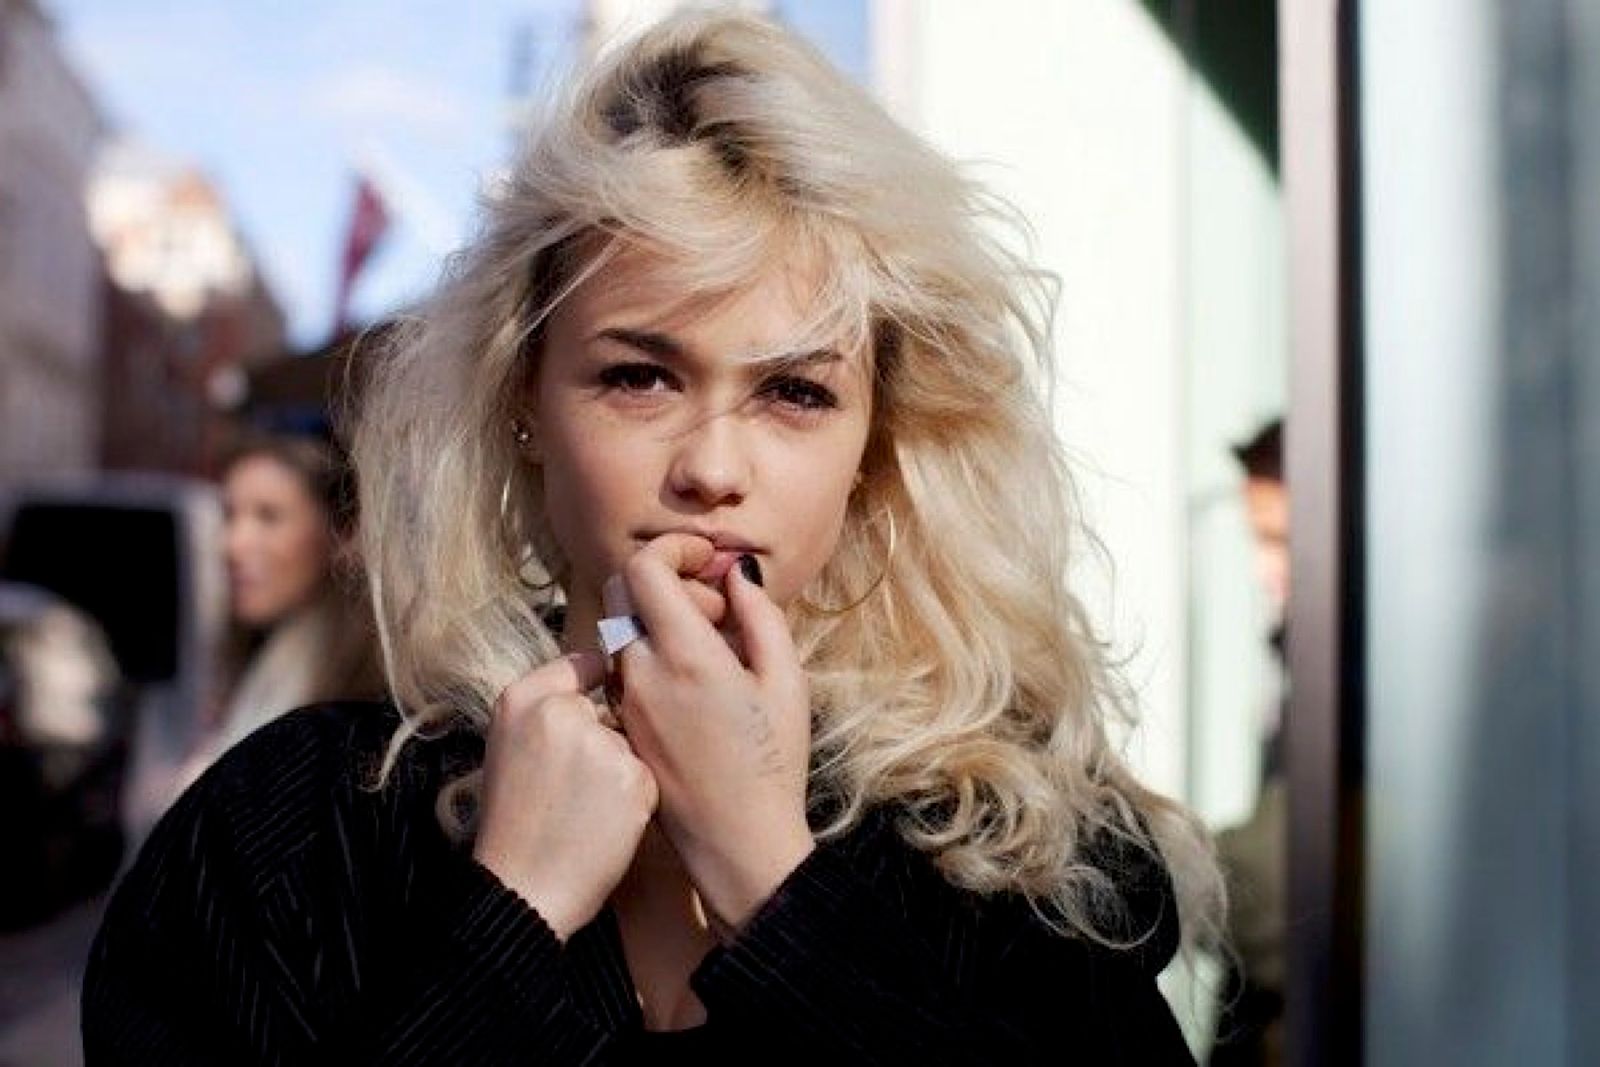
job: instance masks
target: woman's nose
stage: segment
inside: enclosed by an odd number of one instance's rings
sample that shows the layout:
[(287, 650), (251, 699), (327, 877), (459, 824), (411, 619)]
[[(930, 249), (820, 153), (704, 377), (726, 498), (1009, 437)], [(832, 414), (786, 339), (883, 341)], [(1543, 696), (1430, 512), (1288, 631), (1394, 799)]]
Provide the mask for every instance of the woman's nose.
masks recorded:
[(253, 532), (243, 518), (231, 518), (225, 523), (223, 540), (225, 557), (230, 564), (238, 564), (251, 552), (255, 539)]
[(680, 497), (692, 498), (707, 506), (724, 506), (737, 503), (749, 492), (751, 468), (742, 432), (741, 420), (737, 413), (720, 413), (708, 416), (685, 431), (677, 441), (670, 479), (672, 491)]
[(243, 546), (243, 533), (237, 521), (230, 519), (225, 523), (223, 538), (224, 555), (231, 561), (239, 555)]

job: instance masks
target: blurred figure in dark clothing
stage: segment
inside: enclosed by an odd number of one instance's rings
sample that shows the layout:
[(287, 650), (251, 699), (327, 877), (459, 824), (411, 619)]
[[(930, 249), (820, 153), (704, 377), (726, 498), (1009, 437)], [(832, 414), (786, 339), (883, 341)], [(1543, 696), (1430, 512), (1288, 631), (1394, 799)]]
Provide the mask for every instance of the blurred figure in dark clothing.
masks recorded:
[[(1269, 639), (1279, 671), (1286, 669), (1286, 635), (1287, 607), (1290, 591), (1289, 521), (1289, 495), (1283, 471), (1283, 421), (1275, 418), (1233, 452), (1245, 471), (1244, 502), (1253, 537), (1258, 575), (1267, 598), (1270, 626)], [(1263, 748), (1262, 773), (1264, 783), (1280, 775), (1282, 714), (1287, 688), (1280, 688), (1280, 700), (1270, 709), (1262, 728)]]
[(1280, 681), (1278, 696), (1262, 722), (1262, 774), (1256, 806), (1248, 820), (1218, 835), (1218, 853), (1230, 890), (1229, 938), (1237, 954), (1227, 976), (1216, 1044), (1209, 1061), (1212, 1067), (1253, 1067), (1283, 1063), (1283, 992), (1286, 973), (1285, 957), (1287, 792), (1282, 757), (1283, 713), (1287, 700), (1286, 643), (1286, 612), (1290, 589), (1289, 544), (1289, 496), (1283, 472), (1283, 422), (1275, 419), (1233, 451), (1245, 472), (1244, 499), (1255, 545), (1258, 574), (1270, 609), (1270, 640)]

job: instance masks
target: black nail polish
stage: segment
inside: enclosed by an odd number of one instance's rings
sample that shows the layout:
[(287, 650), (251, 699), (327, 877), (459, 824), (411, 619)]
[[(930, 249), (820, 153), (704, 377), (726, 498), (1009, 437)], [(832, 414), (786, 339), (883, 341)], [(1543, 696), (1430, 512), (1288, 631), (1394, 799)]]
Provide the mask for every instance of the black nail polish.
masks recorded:
[(756, 557), (747, 553), (739, 556), (738, 565), (743, 575), (757, 586), (764, 586), (764, 579), (759, 561)]

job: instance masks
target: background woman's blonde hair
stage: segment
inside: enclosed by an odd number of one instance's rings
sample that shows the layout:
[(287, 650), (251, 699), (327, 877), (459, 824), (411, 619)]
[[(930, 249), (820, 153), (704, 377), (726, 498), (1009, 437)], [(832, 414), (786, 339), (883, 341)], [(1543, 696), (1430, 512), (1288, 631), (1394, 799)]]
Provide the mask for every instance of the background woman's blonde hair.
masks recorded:
[(792, 607), (791, 625), (811, 678), (815, 704), (813, 798), (829, 799), (826, 837), (844, 832), (871, 806), (892, 801), (899, 833), (956, 884), (982, 892), (1019, 891), (1066, 929), (1101, 940), (1127, 940), (1108, 857), (1157, 846), (1172, 872), (1188, 937), (1213, 931), (1222, 889), (1204, 832), (1184, 809), (1137, 784), (1107, 734), (1131, 707), (1067, 580), (1070, 563), (1090, 546), (1038, 387), (1048, 376), (1052, 284), (996, 235), (1023, 232), (1013, 213), (899, 125), (802, 42), (753, 16), (700, 13), (672, 17), (611, 52), (557, 99), (505, 182), (487, 198), (484, 227), (424, 311), (392, 334), (370, 377), (355, 442), (370, 576), (393, 694), (407, 716), (389, 757), (410, 737), (462, 717), (481, 729), (504, 686), (559, 651), (536, 596), (520, 580), (531, 570), (562, 580), (566, 566), (549, 534), (538, 469), (519, 459), (511, 432), (548, 316), (570, 290), (627, 246), (671, 257), (687, 299), (726, 294), (779, 263), (810, 266), (808, 337), (869, 349), (875, 376), (874, 424), (838, 551), (802, 600), (842, 606), (868, 588), (886, 567), (891, 515), (897, 543), (889, 575), (860, 606), (838, 616)]

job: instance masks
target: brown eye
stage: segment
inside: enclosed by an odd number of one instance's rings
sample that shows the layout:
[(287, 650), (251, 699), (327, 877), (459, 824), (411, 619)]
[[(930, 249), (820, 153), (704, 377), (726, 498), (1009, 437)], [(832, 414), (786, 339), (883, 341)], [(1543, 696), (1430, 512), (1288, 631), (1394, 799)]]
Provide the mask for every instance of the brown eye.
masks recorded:
[(603, 369), (599, 375), (599, 382), (606, 387), (632, 393), (645, 393), (657, 391), (659, 387), (669, 387), (673, 384), (670, 374), (662, 367), (648, 363), (633, 362), (614, 364)]
[(833, 391), (817, 382), (798, 376), (783, 376), (765, 383), (761, 392), (771, 399), (788, 407), (806, 411), (820, 411), (838, 408), (838, 400)]

